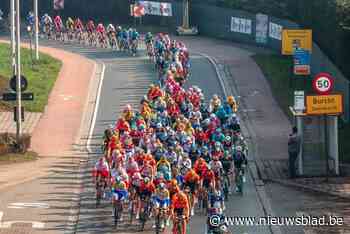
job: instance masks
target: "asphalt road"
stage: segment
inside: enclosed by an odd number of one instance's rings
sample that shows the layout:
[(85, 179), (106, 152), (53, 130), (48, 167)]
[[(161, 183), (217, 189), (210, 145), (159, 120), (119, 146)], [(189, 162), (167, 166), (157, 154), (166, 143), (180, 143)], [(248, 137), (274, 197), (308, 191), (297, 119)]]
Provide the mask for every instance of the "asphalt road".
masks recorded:
[[(46, 42), (45, 45), (61, 48), (69, 51), (81, 54), (102, 63), (106, 66), (97, 116), (92, 138), (91, 146), (92, 152), (89, 156), (86, 168), (83, 172), (83, 190), (81, 196), (79, 214), (77, 226), (72, 227), (68, 224), (75, 220), (70, 210), (79, 208), (72, 206), (78, 195), (74, 191), (79, 188), (77, 177), (77, 166), (72, 163), (72, 159), (77, 157), (86, 158), (78, 153), (67, 154), (55, 165), (48, 176), (8, 188), (0, 192), (0, 230), (0, 234), (25, 233), (68, 233), (76, 228), (76, 233), (133, 233), (137, 228), (136, 223), (130, 224), (125, 223), (117, 231), (112, 227), (111, 205), (106, 201), (96, 210), (90, 171), (99, 155), (99, 149), (95, 146), (100, 140), (104, 129), (115, 121), (123, 107), (129, 103), (137, 107), (141, 98), (146, 92), (148, 85), (156, 80), (152, 64), (141, 54), (135, 58), (127, 55), (103, 49), (89, 48), (77, 45), (59, 45), (54, 42)], [(273, 200), (272, 209), (280, 216), (292, 216), (301, 211), (316, 214), (322, 210), (322, 212), (336, 212), (335, 207), (342, 207), (348, 205), (342, 201), (333, 201), (335, 206), (328, 205), (330, 201), (325, 197), (294, 190), (270, 184), (268, 188), (268, 194)], [(251, 177), (248, 176), (244, 197), (232, 195), (226, 205), (226, 216), (261, 217), (265, 216), (264, 212)], [(213, 66), (209, 61), (195, 53), (192, 57), (192, 76), (189, 83), (193, 85), (197, 85), (202, 88), (207, 98), (214, 94), (223, 95), (222, 91)], [(270, 233), (269, 228), (262, 226), (236, 226), (230, 228), (237, 234)], [(206, 220), (204, 216), (197, 215), (190, 220), (189, 233), (204, 233)], [(283, 229), (282, 233), (305, 233), (301, 227), (291, 227)], [(143, 233), (152, 233), (150, 226), (147, 226), (148, 231)], [(311, 233), (321, 233), (319, 229)]]

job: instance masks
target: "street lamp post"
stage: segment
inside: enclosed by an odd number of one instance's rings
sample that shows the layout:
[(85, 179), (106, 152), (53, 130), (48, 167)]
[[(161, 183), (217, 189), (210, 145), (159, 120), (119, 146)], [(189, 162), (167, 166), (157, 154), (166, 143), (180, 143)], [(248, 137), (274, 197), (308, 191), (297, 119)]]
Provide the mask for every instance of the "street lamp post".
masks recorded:
[(10, 25), (11, 43), (11, 51), (12, 69), (13, 75), (16, 74), (16, 68), (15, 64), (16, 64), (15, 56), (16, 52), (15, 35), (15, 0), (10, 0)]
[(16, 97), (17, 105), (17, 117), (16, 124), (17, 128), (16, 133), (17, 145), (19, 146), (21, 136), (22, 132), (22, 126), (21, 119), (22, 121), (21, 114), (21, 104), (22, 106), (21, 99), (21, 78), (20, 80), (21, 74), (21, 68), (20, 63), (21, 65), (20, 54), (20, 1), (16, 0), (16, 79), (17, 77), (16, 84), (16, 93), (17, 99)]
[(34, 0), (34, 12), (35, 22), (34, 27), (35, 47), (35, 59), (38, 60), (39, 60), (39, 24), (38, 7), (38, 0)]

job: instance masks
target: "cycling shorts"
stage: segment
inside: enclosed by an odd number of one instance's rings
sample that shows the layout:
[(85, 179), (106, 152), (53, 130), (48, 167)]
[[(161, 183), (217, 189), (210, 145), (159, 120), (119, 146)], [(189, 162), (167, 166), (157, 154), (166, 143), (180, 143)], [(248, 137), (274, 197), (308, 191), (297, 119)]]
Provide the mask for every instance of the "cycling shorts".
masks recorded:
[(187, 187), (187, 185), (190, 189), (191, 193), (194, 193), (196, 189), (197, 185), (197, 183), (195, 182), (185, 182), (184, 187)]
[(184, 208), (174, 208), (174, 213), (177, 215), (175, 216), (180, 216), (184, 215)]
[(146, 198), (151, 196), (152, 194), (152, 192), (148, 190), (144, 190), (140, 191), (140, 189), (137, 191), (139, 196), (141, 200), (145, 200)]
[(158, 198), (160, 197), (155, 197), (154, 202), (155, 206), (158, 208), (167, 208), (170, 204), (170, 200), (169, 198), (163, 199)]
[(113, 195), (116, 200), (120, 200), (120, 201), (124, 200), (128, 197), (128, 193), (127, 190), (122, 190), (118, 189), (113, 191)]
[(212, 181), (208, 179), (204, 179), (203, 182), (203, 187), (208, 189), (210, 186), (211, 182)]

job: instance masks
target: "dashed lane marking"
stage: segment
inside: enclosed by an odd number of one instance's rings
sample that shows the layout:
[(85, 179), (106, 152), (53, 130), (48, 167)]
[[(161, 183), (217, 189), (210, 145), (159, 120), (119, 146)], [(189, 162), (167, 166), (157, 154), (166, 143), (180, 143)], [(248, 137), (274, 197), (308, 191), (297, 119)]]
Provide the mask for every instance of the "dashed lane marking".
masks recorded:
[(33, 208), (38, 208), (47, 209), (51, 207), (46, 203), (10, 203), (7, 208), (12, 209), (16, 209)]

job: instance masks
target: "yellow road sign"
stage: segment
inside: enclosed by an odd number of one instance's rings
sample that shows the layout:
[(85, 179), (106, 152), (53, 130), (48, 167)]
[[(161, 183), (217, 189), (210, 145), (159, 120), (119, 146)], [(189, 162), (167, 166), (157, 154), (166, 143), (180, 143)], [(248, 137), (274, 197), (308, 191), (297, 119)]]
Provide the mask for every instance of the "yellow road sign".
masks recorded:
[(306, 99), (306, 114), (309, 115), (339, 115), (343, 113), (343, 96), (340, 94), (336, 94), (332, 95), (320, 95), (316, 96), (316, 95), (307, 96)]
[(295, 48), (303, 49), (311, 52), (312, 50), (312, 30), (289, 30), (285, 29), (282, 33), (282, 54), (285, 55), (293, 55), (294, 53)]

